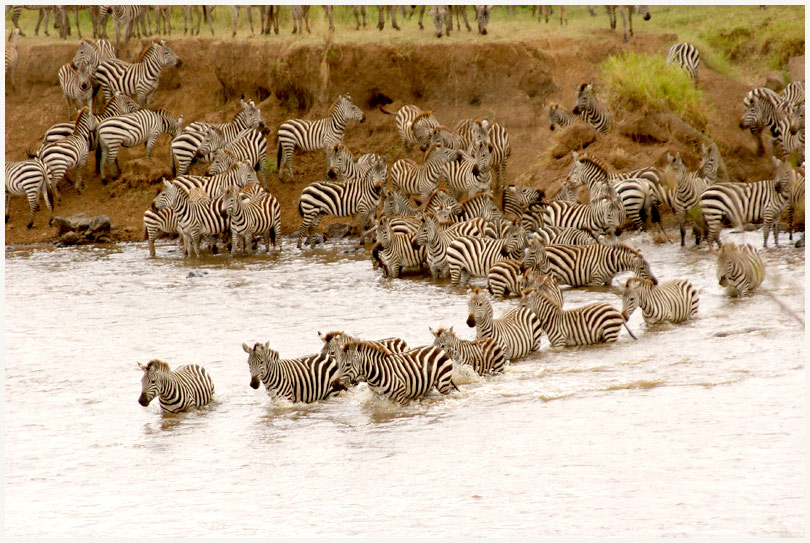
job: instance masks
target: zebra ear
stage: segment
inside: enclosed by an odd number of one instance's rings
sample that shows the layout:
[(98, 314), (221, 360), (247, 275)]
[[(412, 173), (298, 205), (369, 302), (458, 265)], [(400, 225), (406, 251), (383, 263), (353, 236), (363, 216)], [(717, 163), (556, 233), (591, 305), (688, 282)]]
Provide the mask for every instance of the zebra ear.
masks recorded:
[(144, 371), (147, 371), (147, 366), (145, 366), (139, 362), (137, 363), (139, 368), (140, 369)]
[(248, 353), (252, 352), (251, 351), (251, 348), (245, 343), (243, 343), (242, 346), (243, 350)]
[(172, 184), (164, 178), (162, 178), (163, 186), (167, 188)]

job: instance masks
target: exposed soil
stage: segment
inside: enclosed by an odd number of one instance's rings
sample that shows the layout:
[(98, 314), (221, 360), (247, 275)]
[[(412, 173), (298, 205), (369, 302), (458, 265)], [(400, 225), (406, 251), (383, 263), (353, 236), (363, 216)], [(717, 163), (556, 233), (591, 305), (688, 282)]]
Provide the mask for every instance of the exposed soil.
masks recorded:
[[(227, 122), (235, 116), (242, 95), (258, 103), (269, 128), (268, 163), (276, 163), (275, 128), (286, 119), (298, 117), (313, 119), (323, 117), (337, 94), (348, 92), (366, 113), (366, 122), (349, 126), (344, 143), (356, 154), (375, 152), (386, 156), (390, 164), (406, 155), (395, 130), (394, 117), (379, 110), (379, 106), (392, 113), (409, 102), (434, 112), (450, 128), (462, 118), (489, 118), (507, 127), (512, 147), (508, 181), (540, 187), (553, 194), (571, 162), (570, 151), (584, 141), (595, 140), (586, 148), (617, 170), (663, 163), (667, 152), (680, 151), (689, 167), (696, 168), (702, 135), (675, 119), (642, 117), (632, 112), (616, 112), (616, 129), (608, 136), (592, 137), (584, 126), (551, 133), (543, 105), (554, 101), (572, 109), (579, 83), (596, 80), (597, 64), (611, 54), (626, 48), (642, 52), (666, 52), (666, 36), (640, 35), (629, 45), (621, 44), (621, 37), (606, 31), (593, 39), (556, 38), (506, 43), (441, 43), (409, 46), (373, 44), (300, 46), (290, 43), (195, 38), (170, 40), (169, 45), (183, 60), (182, 68), (165, 68), (153, 104), (192, 121)], [(161, 177), (170, 175), (169, 140), (164, 135), (151, 158), (145, 158), (143, 147), (123, 150), (119, 158), (123, 171), (121, 178), (104, 186), (89, 164), (85, 173), (85, 191), (79, 196), (66, 181), (60, 185), (62, 199), (54, 214), (68, 216), (82, 212), (92, 215), (110, 215), (115, 240), (143, 240), (142, 216), (158, 188)], [(27, 150), (36, 151), (40, 137), (50, 125), (67, 120), (66, 106), (56, 77), (59, 67), (73, 58), (76, 43), (34, 45), (21, 41), (16, 90), (6, 89), (6, 160), (24, 160)], [(772, 173), (769, 158), (757, 156), (754, 138), (737, 127), (747, 87), (702, 67), (700, 78), (707, 100), (708, 135), (718, 144), (732, 181), (765, 179)], [(282, 229), (289, 234), (301, 224), (295, 203), (304, 185), (325, 178), (325, 160), (322, 152), (294, 155), (295, 183), (279, 183), (276, 172), (270, 175), (270, 188), (282, 205)], [(26, 230), (28, 214), (26, 199), (13, 197), (5, 233), (7, 245), (55, 241), (56, 229), (47, 226), (47, 210), (38, 212), (33, 230)]]

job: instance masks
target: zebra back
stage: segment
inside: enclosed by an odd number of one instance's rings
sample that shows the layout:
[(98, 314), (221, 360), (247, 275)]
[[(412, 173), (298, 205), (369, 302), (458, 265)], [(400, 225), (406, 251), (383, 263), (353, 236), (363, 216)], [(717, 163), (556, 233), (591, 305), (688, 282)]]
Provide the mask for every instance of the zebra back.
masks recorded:
[(565, 310), (554, 300), (545, 294), (532, 291), (528, 291), (522, 296), (519, 307), (532, 311), (538, 318), (552, 346), (558, 347), (567, 346), (587, 345), (605, 342), (616, 342), (621, 328), (626, 323), (623, 315), (607, 303), (593, 303), (570, 310)]
[(632, 271), (637, 275), (658, 283), (648, 263), (641, 252), (622, 244), (608, 246), (604, 245), (552, 245), (546, 247), (546, 253), (548, 258), (552, 276), (561, 284), (567, 284), (573, 287), (602, 284), (609, 285), (615, 275), (623, 271)]

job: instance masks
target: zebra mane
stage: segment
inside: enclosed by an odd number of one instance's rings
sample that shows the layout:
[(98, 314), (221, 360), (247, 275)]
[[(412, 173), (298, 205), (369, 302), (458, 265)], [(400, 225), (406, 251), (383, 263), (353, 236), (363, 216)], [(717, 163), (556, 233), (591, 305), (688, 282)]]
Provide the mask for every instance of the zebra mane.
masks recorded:
[(120, 91), (116, 91), (116, 92), (103, 106), (99, 114), (100, 115), (104, 113), (104, 112), (116, 98), (120, 95)]
[(88, 107), (84, 106), (79, 112), (75, 121), (73, 130), (74, 134), (79, 125), (83, 117), (88, 111)]
[(380, 344), (377, 344), (365, 341), (350, 341), (343, 346), (343, 352), (347, 353), (352, 346), (356, 346), (371, 350), (382, 354), (386, 356), (390, 356), (394, 354), (394, 353), (384, 346)]
[(653, 282), (647, 279), (637, 276), (633, 276), (628, 278), (625, 284), (625, 288), (631, 287), (631, 284), (634, 283), (641, 285), (646, 285), (650, 287), (655, 286)]
[(643, 255), (641, 251), (637, 249), (635, 249), (625, 244), (619, 243), (616, 244), (612, 247), (624, 250), (625, 250), (643, 259)]
[(148, 52), (149, 52), (153, 49), (156, 44), (157, 43), (151, 43), (148, 47), (144, 48), (139, 54), (139, 55), (135, 61), (135, 63), (140, 63), (144, 59)]
[(456, 333), (452, 330), (452, 326), (451, 328), (446, 328), (440, 327), (435, 331), (434, 332), (431, 328), (431, 331), (435, 337), (438, 337), (442, 335), (446, 332), (448, 332), (454, 335)]
[(345, 334), (341, 331), (331, 331), (321, 335), (319, 331), (319, 335), (322, 341), (326, 344), (330, 343), (334, 338), (340, 335), (341, 335)]
[(779, 100), (778, 94), (766, 87), (759, 87), (751, 90), (747, 93), (743, 100), (743, 104), (746, 108), (750, 106), (751, 102), (755, 99), (764, 99), (775, 108)]
[(588, 163), (599, 169), (607, 176), (609, 170), (605, 164), (601, 160), (594, 156), (587, 153), (578, 158), (578, 161)]
[(579, 92), (580, 92), (584, 91), (589, 84), (588, 82), (585, 82), (581, 84), (579, 88)]
[(425, 152), (423, 156), (423, 162), (426, 162), (431, 153), (434, 149), (436, 146), (435, 144), (431, 144), (425, 151)]
[(536, 293), (537, 298), (543, 298), (554, 308), (560, 311), (562, 310), (562, 308), (557, 301), (551, 298), (548, 293), (541, 291), (537, 291), (530, 289), (525, 293), (527, 294), (532, 293)]
[(328, 114), (331, 116), (341, 100), (344, 99), (344, 95), (339, 95), (335, 100), (330, 106), (328, 110)]
[(426, 117), (432, 115), (432, 111), (423, 111), (417, 115), (411, 122), (411, 126), (416, 125), (417, 121), (424, 117)]
[(169, 364), (163, 361), (157, 359), (153, 359), (148, 363), (146, 367), (146, 372), (152, 369), (169, 372), (171, 371)]

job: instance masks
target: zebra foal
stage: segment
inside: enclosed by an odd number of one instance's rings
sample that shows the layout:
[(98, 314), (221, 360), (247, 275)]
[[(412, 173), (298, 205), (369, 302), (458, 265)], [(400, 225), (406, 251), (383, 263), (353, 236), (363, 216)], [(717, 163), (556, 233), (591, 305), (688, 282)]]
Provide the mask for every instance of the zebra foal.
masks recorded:
[(207, 371), (201, 366), (195, 364), (183, 365), (172, 371), (169, 365), (165, 362), (156, 359), (150, 361), (146, 366), (137, 364), (144, 373), (142, 380), (142, 391), (138, 401), (145, 408), (157, 395), (163, 413), (175, 414), (196, 407), (203, 407), (211, 401), (214, 393), (214, 384)]
[(452, 327), (448, 329), (442, 327), (435, 331), (431, 328), (428, 329), (435, 337), (433, 345), (444, 350), (454, 362), (470, 366), (480, 375), (484, 375), (496, 373), (502, 373), (507, 361), (503, 350), (496, 340), (490, 337), (482, 338), (470, 341), (458, 338)]
[(596, 98), (591, 83), (583, 83), (578, 87), (576, 104), (572, 111), (573, 114), (578, 116), (584, 121), (590, 125), (599, 133), (605, 135), (611, 131), (612, 125), (612, 115), (605, 105)]
[(655, 285), (649, 280), (638, 277), (631, 277), (626, 281), (622, 298), (622, 315), (627, 321), (637, 308), (641, 308), (643, 317), (647, 324), (656, 324), (665, 322), (680, 323), (693, 318), (697, 313), (699, 301), (699, 295), (697, 289), (687, 280), (674, 280)]
[(231, 245), (231, 255), (235, 254), (241, 242), (246, 253), (252, 253), (253, 237), (257, 235), (263, 236), (266, 246), (266, 252), (270, 252), (271, 242), (275, 250), (278, 239), (278, 248), (281, 249), (281, 215), (279, 202), (272, 194), (264, 193), (250, 198), (247, 202), (243, 200), (238, 187), (232, 185), (227, 191), (224, 205), (229, 214), (232, 238)]

